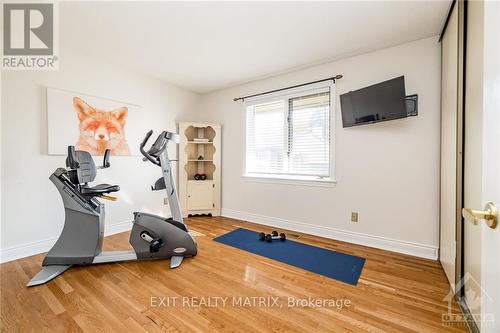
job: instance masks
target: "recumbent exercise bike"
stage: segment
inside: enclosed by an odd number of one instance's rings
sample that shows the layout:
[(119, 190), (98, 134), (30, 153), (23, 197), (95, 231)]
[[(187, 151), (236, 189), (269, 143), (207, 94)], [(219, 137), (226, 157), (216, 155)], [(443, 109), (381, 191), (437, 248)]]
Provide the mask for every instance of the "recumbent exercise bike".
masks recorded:
[[(161, 168), (163, 176), (152, 185), (152, 190), (166, 190), (172, 218), (168, 218), (141, 212), (134, 212), (134, 219), (129, 241), (134, 250), (126, 251), (102, 251), (105, 217), (105, 206), (97, 198), (113, 200), (117, 199), (107, 194), (119, 191), (119, 185), (100, 184), (92, 187), (88, 184), (95, 179), (97, 170), (91, 155), (85, 151), (75, 151), (74, 146), (69, 146), (66, 162), (66, 168), (59, 168), (48, 178), (54, 183), (62, 198), (65, 211), (65, 223), (61, 234), (55, 244), (47, 254), (42, 263), (42, 270), (31, 279), (26, 286), (33, 286), (43, 284), (53, 279), (74, 265), (86, 265), (124, 261), (151, 259), (171, 259), (170, 268), (177, 268), (182, 262), (183, 258), (195, 256), (197, 252), (197, 244), (184, 223), (173, 177), (167, 147), (169, 142), (179, 143), (179, 135), (165, 130), (161, 133), (148, 151), (143, 150), (145, 145), (152, 134), (150, 130), (139, 147), (145, 161), (149, 161)], [(110, 166), (109, 159), (110, 151), (106, 149), (102, 169)]]

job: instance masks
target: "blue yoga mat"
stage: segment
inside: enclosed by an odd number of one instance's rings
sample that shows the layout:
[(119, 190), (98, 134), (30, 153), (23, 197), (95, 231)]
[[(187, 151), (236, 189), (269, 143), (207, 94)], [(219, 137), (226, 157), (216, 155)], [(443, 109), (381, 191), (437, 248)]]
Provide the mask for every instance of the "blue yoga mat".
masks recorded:
[(259, 240), (259, 233), (241, 228), (239, 228), (214, 239), (215, 241), (272, 259), (294, 266), (356, 286), (365, 262), (365, 258), (355, 256), (341, 253), (297, 242), (289, 240), (283, 241), (274, 241), (270, 243)]

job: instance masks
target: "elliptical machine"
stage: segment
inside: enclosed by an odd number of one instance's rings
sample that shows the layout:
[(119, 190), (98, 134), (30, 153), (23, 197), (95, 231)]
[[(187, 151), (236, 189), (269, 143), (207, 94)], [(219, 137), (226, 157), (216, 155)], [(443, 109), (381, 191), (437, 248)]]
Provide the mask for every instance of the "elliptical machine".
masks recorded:
[[(197, 252), (197, 244), (184, 223), (173, 177), (167, 149), (169, 141), (179, 144), (179, 135), (166, 131), (161, 133), (148, 151), (143, 148), (154, 131), (150, 130), (139, 147), (145, 161), (149, 161), (161, 168), (163, 176), (152, 185), (152, 190), (166, 190), (172, 218), (166, 218), (142, 212), (134, 212), (133, 226), (129, 240), (134, 250), (126, 251), (102, 251), (104, 233), (105, 207), (98, 199), (117, 200), (108, 194), (119, 191), (119, 185), (100, 184), (92, 187), (88, 186), (96, 177), (96, 167), (90, 154), (85, 151), (75, 151), (74, 146), (69, 146), (66, 162), (66, 168), (58, 168), (49, 178), (57, 188), (62, 198), (65, 210), (65, 223), (61, 234), (55, 244), (47, 254), (42, 264), (42, 270), (29, 281), (27, 287), (43, 284), (53, 279), (74, 265), (87, 265), (123, 261), (150, 259), (166, 259), (171, 258), (170, 267), (175, 268), (181, 265), (183, 258), (195, 256)], [(110, 151), (106, 150), (103, 163), (99, 168), (108, 168)]]

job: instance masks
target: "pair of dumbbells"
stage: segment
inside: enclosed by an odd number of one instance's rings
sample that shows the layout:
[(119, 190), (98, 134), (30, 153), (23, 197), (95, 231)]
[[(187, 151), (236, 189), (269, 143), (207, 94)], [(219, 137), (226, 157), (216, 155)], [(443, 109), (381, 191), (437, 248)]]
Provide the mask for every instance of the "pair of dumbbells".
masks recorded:
[(195, 180), (205, 180), (207, 179), (207, 175), (205, 174), (195, 174), (194, 177)]
[(282, 233), (278, 234), (278, 232), (274, 230), (271, 234), (267, 234), (263, 233), (264, 232), (259, 233), (259, 240), (262, 241), (272, 242), (274, 240), (286, 241), (286, 237), (285, 233)]

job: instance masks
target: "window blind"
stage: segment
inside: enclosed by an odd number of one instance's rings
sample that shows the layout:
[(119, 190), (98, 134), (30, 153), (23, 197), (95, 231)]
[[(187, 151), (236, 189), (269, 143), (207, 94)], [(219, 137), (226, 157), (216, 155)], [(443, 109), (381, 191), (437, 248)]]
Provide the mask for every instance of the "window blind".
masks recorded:
[(266, 173), (277, 174), (284, 173), (285, 167), (285, 130), (284, 126), (285, 122), (285, 110), (283, 100), (275, 102), (257, 105), (251, 108), (251, 111), (247, 113), (247, 171), (257, 173)]
[(246, 143), (246, 173), (248, 174), (314, 177), (330, 177), (330, 94), (329, 90), (322, 89), (321, 91), (313, 93), (295, 94), (290, 97), (282, 97), (258, 104), (248, 105), (247, 110)]
[(288, 138), (289, 174), (325, 177), (329, 177), (329, 141), (330, 105), (329, 92), (300, 97), (289, 99), (289, 108), (288, 125), (289, 133)]

